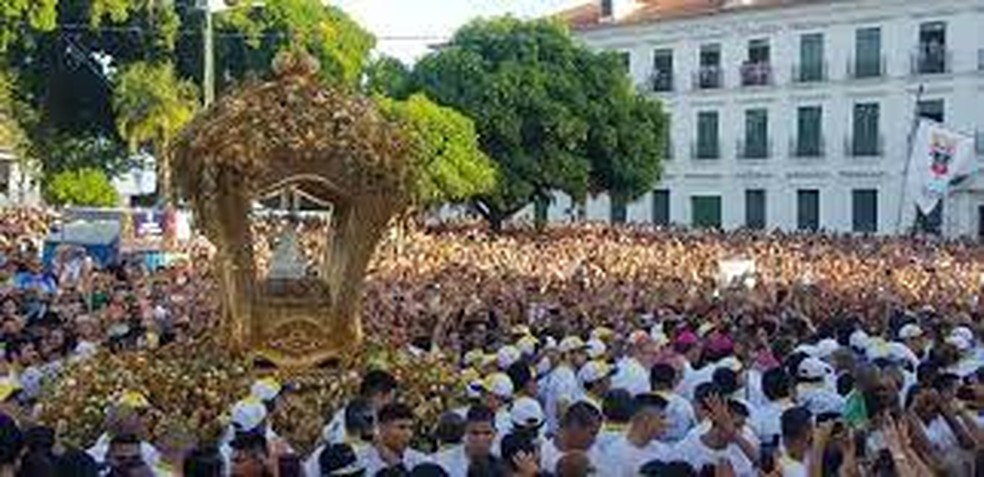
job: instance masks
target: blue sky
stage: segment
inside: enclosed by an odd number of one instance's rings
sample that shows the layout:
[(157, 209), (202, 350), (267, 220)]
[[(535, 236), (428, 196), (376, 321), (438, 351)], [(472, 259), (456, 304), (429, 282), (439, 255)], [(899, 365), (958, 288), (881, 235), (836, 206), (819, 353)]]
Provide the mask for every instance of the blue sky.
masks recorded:
[(333, 4), (339, 6), (366, 28), (380, 38), (377, 47), (378, 51), (401, 59), (406, 62), (412, 62), (428, 51), (428, 45), (440, 42), (448, 37), (459, 26), (476, 16), (492, 16), (510, 13), (520, 17), (532, 17), (542, 15), (585, 2), (585, 0), (329, 0)]

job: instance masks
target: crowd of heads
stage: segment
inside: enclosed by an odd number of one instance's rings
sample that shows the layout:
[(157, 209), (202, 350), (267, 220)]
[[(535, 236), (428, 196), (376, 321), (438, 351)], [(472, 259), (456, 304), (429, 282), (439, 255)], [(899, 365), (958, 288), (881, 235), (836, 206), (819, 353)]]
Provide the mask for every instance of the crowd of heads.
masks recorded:
[[(162, 347), (214, 330), (219, 312), (207, 259), (191, 259), (152, 271), (138, 259), (101, 267), (84, 255), (68, 253), (45, 268), (38, 259), (44, 221), (24, 212), (4, 227), (0, 392), (4, 416), (0, 468), (26, 475), (92, 475), (52, 473), (63, 465), (122, 475), (503, 475), (836, 475), (973, 475), (984, 438), (984, 355), (980, 327), (984, 246), (927, 238), (668, 230), (632, 226), (570, 225), (539, 231), (521, 228), (494, 235), (472, 225), (447, 225), (394, 237), (380, 247), (370, 266), (362, 302), (362, 317), (370, 340), (454, 363), (465, 385), (457, 391), (461, 407), (449, 410), (436, 422), (423, 423), (400, 397), (408, 386), (381, 369), (363, 372), (361, 389), (342, 409), (326, 412), (323, 436), (316, 449), (296, 449), (275, 431), (269, 417), (290, 387), (260, 379), (230, 411), (228, 431), (216, 443), (178, 446), (151, 440), (141, 425), (139, 409), (153, 404), (124, 392), (110, 413), (105, 435), (85, 452), (61, 448), (53, 428), (32, 425), (31, 411), (66, 364), (104, 350), (115, 352)], [(254, 227), (261, 262), (286, 226), (296, 227), (305, 258), (326, 257), (325, 223), (301, 227), (267, 220)], [(722, 277), (721, 262), (735, 259), (754, 261), (755, 272), (734, 279)]]

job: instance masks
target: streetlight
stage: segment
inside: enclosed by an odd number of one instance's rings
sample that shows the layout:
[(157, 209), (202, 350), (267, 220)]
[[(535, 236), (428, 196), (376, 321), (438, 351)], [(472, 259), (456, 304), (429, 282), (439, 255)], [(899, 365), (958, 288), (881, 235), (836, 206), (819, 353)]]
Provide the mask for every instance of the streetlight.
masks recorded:
[(214, 101), (215, 94), (214, 73), (215, 75), (214, 58), (213, 12), (222, 11), (238, 5), (240, 0), (197, 0), (195, 7), (203, 11), (204, 19), (202, 26), (203, 48), (203, 101), (206, 108)]

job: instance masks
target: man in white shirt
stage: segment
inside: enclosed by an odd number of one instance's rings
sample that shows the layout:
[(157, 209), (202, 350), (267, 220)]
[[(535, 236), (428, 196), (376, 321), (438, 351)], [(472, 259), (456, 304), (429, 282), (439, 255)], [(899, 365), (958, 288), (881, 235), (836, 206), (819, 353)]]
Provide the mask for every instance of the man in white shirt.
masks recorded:
[(585, 343), (578, 336), (570, 336), (563, 339), (559, 345), (560, 356), (558, 363), (551, 372), (547, 381), (544, 392), (548, 431), (552, 432), (556, 430), (558, 419), (578, 397), (579, 389), (576, 372), (587, 360)]
[(614, 442), (625, 436), (635, 409), (634, 399), (626, 389), (612, 389), (607, 392), (602, 403), (602, 411), (604, 419), (603, 425), (595, 444), (602, 453)]
[[(733, 411), (713, 384), (706, 383), (697, 387), (695, 393), (697, 405), (702, 407), (709, 417), (710, 425), (705, 429), (698, 427), (674, 447), (673, 454), (688, 463), (699, 472), (706, 466), (715, 467), (721, 466), (725, 460), (737, 477), (753, 477), (757, 475), (753, 464), (757, 457), (758, 448), (743, 435), (744, 418), (740, 414)], [(735, 407), (742, 405), (735, 403)]]
[(811, 357), (802, 360), (797, 368), (797, 403), (808, 408), (812, 414), (817, 415), (828, 413), (843, 414), (845, 399), (829, 386), (829, 378), (833, 373), (833, 369), (821, 360)]
[(618, 363), (618, 369), (611, 382), (611, 389), (627, 389), (633, 396), (650, 391), (649, 382), (649, 368), (651, 352), (652, 340), (649, 334), (643, 331), (636, 331), (629, 336), (627, 356)]
[[(382, 407), (393, 402), (398, 385), (396, 379), (388, 372), (381, 370), (370, 370), (363, 377), (359, 391), (359, 397), (368, 401), (371, 405), (374, 413), (379, 411)], [(337, 411), (321, 433), (323, 438), (328, 444), (347, 443), (359, 436), (347, 436), (345, 432), (345, 408)]]
[(606, 475), (617, 477), (634, 477), (639, 475), (641, 467), (648, 462), (655, 460), (667, 462), (674, 459), (670, 446), (658, 440), (666, 428), (666, 417), (667, 401), (655, 394), (639, 394), (633, 401), (634, 412), (627, 432), (603, 450), (600, 469), (604, 469)]
[(495, 413), (486, 406), (476, 405), (469, 409), (466, 422), (464, 443), (441, 452), (434, 456), (434, 461), (438, 464), (452, 477), (467, 477), (469, 466), (474, 462), (484, 461), (489, 462), (494, 459), (492, 452), (492, 448), (497, 432), (495, 425)]
[(658, 363), (653, 366), (650, 375), (650, 380), (653, 391), (667, 402), (666, 412), (667, 428), (661, 437), (662, 441), (672, 443), (682, 440), (690, 429), (696, 424), (695, 412), (689, 401), (673, 391), (677, 385), (678, 377), (677, 370), (671, 365), (667, 363)]
[(374, 475), (381, 470), (393, 467), (400, 467), (408, 471), (420, 464), (430, 462), (428, 456), (409, 448), (414, 432), (414, 419), (411, 409), (406, 405), (399, 403), (385, 405), (378, 413), (377, 439), (373, 445), (366, 448), (360, 453), (359, 458), (365, 466), (366, 475)]
[(602, 416), (599, 410), (592, 405), (584, 402), (576, 402), (569, 407), (561, 420), (557, 434), (554, 438), (542, 444), (540, 457), (541, 469), (548, 472), (554, 472), (558, 461), (568, 452), (578, 451), (586, 453), (596, 468), (601, 460), (595, 442), (601, 427)]
[[(375, 411), (368, 400), (361, 398), (355, 398), (343, 409), (344, 415), (344, 435), (346, 439), (344, 444), (356, 453), (371, 445), (375, 428)], [(304, 463), (305, 476), (320, 476), (322, 472), (322, 461), (329, 457), (322, 457), (322, 453), (331, 448), (340, 444), (324, 443), (316, 448)]]
[(600, 411), (602, 410), (602, 402), (606, 393), (610, 389), (611, 377), (615, 370), (611, 365), (603, 361), (590, 361), (580, 368), (577, 374), (578, 381), (580, 385), (581, 392), (577, 400), (587, 402), (593, 405)]
[(762, 376), (762, 383), (763, 393), (767, 401), (761, 406), (752, 410), (752, 427), (759, 439), (763, 444), (777, 445), (781, 436), (781, 417), (786, 410), (795, 406), (791, 398), (791, 383), (788, 374), (783, 367), (776, 367), (765, 372)]

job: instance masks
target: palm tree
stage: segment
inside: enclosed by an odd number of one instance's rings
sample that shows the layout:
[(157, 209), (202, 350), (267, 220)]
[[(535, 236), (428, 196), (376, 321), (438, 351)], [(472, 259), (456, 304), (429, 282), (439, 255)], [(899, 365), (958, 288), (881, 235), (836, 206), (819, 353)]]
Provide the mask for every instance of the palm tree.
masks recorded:
[(117, 127), (121, 136), (126, 140), (132, 153), (146, 146), (156, 159), (158, 178), (158, 199), (170, 203), (173, 199), (171, 192), (171, 160), (169, 151), (171, 142), (180, 131), (194, 116), (198, 108), (197, 90), (194, 84), (178, 78), (171, 63), (152, 64), (139, 62), (125, 68), (117, 78), (113, 98), (113, 104), (117, 119)]

